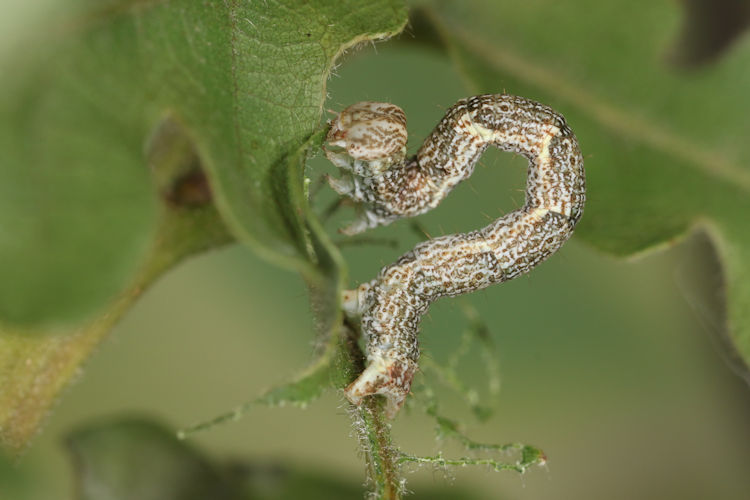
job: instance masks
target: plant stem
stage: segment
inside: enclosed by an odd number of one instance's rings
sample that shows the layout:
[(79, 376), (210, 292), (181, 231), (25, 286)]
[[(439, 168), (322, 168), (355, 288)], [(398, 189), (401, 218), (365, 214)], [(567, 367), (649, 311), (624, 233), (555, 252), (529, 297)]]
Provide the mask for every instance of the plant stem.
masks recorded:
[(374, 488), (374, 496), (379, 499), (386, 500), (397, 500), (401, 498), (402, 483), (399, 474), (399, 468), (397, 464), (398, 455), (393, 450), (390, 434), (390, 426), (387, 422), (384, 414), (382, 401), (378, 398), (368, 397), (358, 409), (364, 428), (367, 443), (366, 452), (367, 465)]
[[(354, 407), (351, 413), (361, 448), (365, 455), (368, 479), (373, 489), (371, 497), (381, 500), (400, 500), (403, 484), (399, 472), (399, 454), (393, 449), (390, 433), (390, 426), (385, 415), (382, 397), (371, 396), (364, 399), (361, 405)], [(346, 336), (345, 346), (348, 353), (348, 358), (355, 374), (361, 373), (365, 366), (365, 356), (357, 341), (359, 334), (359, 328), (350, 322), (345, 320), (343, 328)]]

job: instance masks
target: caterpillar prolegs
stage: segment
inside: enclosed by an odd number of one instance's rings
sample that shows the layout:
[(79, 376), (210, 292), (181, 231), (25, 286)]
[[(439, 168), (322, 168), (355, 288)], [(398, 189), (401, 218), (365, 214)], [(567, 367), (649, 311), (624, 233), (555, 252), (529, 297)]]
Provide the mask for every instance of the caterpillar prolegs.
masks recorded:
[(545, 105), (505, 93), (464, 98), (451, 107), (414, 156), (406, 159), (406, 118), (403, 110), (390, 103), (361, 102), (344, 109), (333, 121), (327, 139), (326, 157), (345, 171), (342, 179), (328, 179), (333, 189), (359, 203), (359, 219), (343, 231), (352, 234), (431, 210), (460, 182), (470, 176), (479, 157), (489, 145), (525, 156), (529, 160), (525, 205), (477, 231), (440, 237), (422, 243), (382, 270), (374, 280), (344, 294), (344, 308), (349, 315), (361, 316), (361, 325), (367, 341), (367, 368), (346, 390), (347, 398), (357, 405), (367, 395), (384, 394), (389, 415), (394, 416), (407, 397), (417, 368), (419, 323), (431, 303), (441, 297), (464, 294), (526, 273), (561, 247), (570, 236), (582, 213), (585, 197), (584, 162), (575, 136), (561, 115)]

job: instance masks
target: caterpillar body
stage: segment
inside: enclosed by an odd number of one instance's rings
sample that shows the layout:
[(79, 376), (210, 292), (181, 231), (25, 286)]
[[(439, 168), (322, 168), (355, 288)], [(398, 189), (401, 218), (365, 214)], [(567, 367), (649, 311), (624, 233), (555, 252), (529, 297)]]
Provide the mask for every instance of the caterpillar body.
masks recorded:
[(404, 403), (417, 368), (419, 323), (431, 303), (439, 298), (467, 293), (526, 273), (561, 247), (581, 217), (585, 200), (585, 180), (583, 160), (576, 137), (560, 114), (545, 105), (524, 98), (501, 93), (464, 98), (451, 107), (414, 156), (406, 159), (406, 117), (399, 107), (386, 103), (360, 102), (345, 109), (333, 120), (327, 139), (326, 156), (346, 173), (341, 179), (328, 179), (334, 190), (358, 202), (360, 218), (343, 231), (350, 234), (430, 211), (458, 184), (470, 176), (478, 159), (489, 145), (525, 156), (529, 162), (524, 206), (503, 216), (481, 230), (435, 238), (422, 243), (390, 265), (383, 268), (374, 280), (344, 294), (344, 309), (350, 315), (359, 316), (367, 343), (368, 366), (345, 391), (348, 399), (357, 405), (367, 395), (381, 394), (386, 397), (388, 414), (393, 416)]

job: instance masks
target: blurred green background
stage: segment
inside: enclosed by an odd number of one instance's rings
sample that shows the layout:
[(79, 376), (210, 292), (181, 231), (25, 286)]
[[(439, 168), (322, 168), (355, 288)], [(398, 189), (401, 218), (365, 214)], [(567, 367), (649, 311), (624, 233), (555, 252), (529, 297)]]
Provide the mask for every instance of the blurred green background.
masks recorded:
[[(548, 467), (534, 469), (524, 476), (478, 469), (440, 470), (424, 466), (407, 475), (410, 490), (444, 489), (448, 493), (472, 492), (481, 498), (568, 499), (707, 499), (746, 499), (750, 490), (750, 391), (745, 381), (734, 374), (721, 345), (721, 327), (715, 311), (703, 308), (719, 295), (717, 269), (707, 264), (705, 241), (699, 234), (678, 245), (629, 262), (611, 259), (574, 240), (528, 276), (475, 294), (469, 298), (489, 327), (500, 352), (502, 385), (493, 419), (477, 424), (459, 398), (448, 390), (440, 391), (443, 412), (466, 423), (467, 433), (476, 440), (495, 443), (518, 441), (541, 447), (548, 456)], [(310, 360), (313, 337), (307, 295), (301, 278), (270, 266), (243, 247), (235, 246), (194, 258), (163, 277), (125, 317), (60, 402), (43, 431), (14, 470), (22, 498), (45, 500), (74, 498), (74, 474), (62, 441), (73, 428), (117, 415), (130, 414), (151, 416), (178, 428), (228, 410), (295, 374)], [(356, 486), (365, 478), (342, 395), (329, 393), (306, 409), (256, 407), (240, 421), (197, 435), (190, 441), (217, 459), (242, 459), (258, 464), (274, 464), (337, 477)], [(407, 113), (413, 151), (454, 101), (469, 94), (451, 65), (435, 51), (402, 42), (391, 42), (350, 52), (329, 82), (328, 108), (338, 110), (358, 100), (383, 100), (401, 105)], [(484, 156), (474, 175), (433, 212), (420, 219), (432, 236), (477, 228), (523, 202), (526, 160), (491, 151)], [(403, 223), (371, 232), (373, 237), (396, 239), (397, 247), (363, 245), (343, 247), (353, 285), (372, 278), (379, 269), (413, 246), (417, 239)], [(445, 300), (434, 305), (422, 326), (423, 355), (442, 361), (455, 349), (465, 322), (454, 300)], [(402, 413), (394, 423), (394, 439), (407, 453), (432, 454), (438, 449), (429, 419), (417, 413)], [(481, 386), (483, 372), (476, 349), (464, 362), (465, 381)], [(312, 160), (308, 174), (313, 179), (332, 170), (320, 156)], [(331, 234), (352, 215), (345, 209), (328, 224)], [(334, 196), (324, 187), (314, 204), (322, 209)], [(449, 443), (440, 445), (447, 455), (460, 456), (463, 450)], [(2, 25), (4, 47), (12, 46), (12, 28)]]

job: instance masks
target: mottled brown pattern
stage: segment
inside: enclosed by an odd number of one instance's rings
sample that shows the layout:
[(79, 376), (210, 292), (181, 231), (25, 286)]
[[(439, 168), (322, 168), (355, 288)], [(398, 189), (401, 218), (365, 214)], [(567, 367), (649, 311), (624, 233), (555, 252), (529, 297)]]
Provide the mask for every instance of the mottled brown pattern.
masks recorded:
[(568, 239), (581, 216), (585, 199), (585, 181), (582, 157), (575, 137), (562, 116), (546, 106), (521, 97), (501, 94), (477, 96), (459, 101), (446, 114), (413, 158), (405, 159), (406, 121), (403, 111), (392, 104), (365, 102), (346, 108), (333, 123), (327, 141), (338, 150), (326, 150), (329, 160), (346, 171), (344, 179), (329, 180), (333, 188), (361, 204), (361, 218), (345, 231), (354, 233), (426, 212), (438, 205), (450, 190), (472, 173), (477, 160), (489, 144), (525, 156), (529, 161), (525, 205), (477, 231), (440, 237), (421, 243), (393, 264), (384, 268), (374, 280), (344, 294), (344, 307), (349, 315), (361, 315), (362, 327), (368, 342), (368, 367), (346, 390), (347, 397), (356, 404), (367, 395), (382, 394), (387, 397), (389, 413), (394, 416), (408, 395), (419, 355), (418, 334), (420, 320), (432, 302), (441, 297), (460, 295), (508, 280), (527, 272), (557, 250)]

